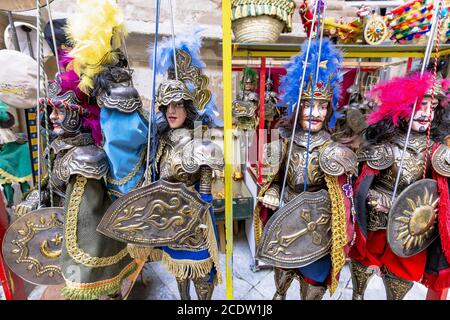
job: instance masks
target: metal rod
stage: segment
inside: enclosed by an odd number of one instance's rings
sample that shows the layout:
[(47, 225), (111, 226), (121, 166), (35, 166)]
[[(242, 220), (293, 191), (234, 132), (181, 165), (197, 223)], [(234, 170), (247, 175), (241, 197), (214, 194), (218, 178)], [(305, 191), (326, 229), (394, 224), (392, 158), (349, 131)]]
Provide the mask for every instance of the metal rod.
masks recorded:
[[(149, 132), (147, 148), (146, 169), (145, 184), (149, 184), (149, 180), (150, 174), (149, 175), (150, 159), (150, 154), (154, 154), (152, 139), (154, 127), (153, 125), (154, 117), (155, 100), (156, 88), (156, 76), (157, 72), (156, 68), (157, 64), (156, 64), (158, 41), (159, 28), (160, 6), (160, 0), (156, 0), (156, 10), (155, 33), (152, 66), (153, 70), (152, 78), (151, 97), (151, 103), (149, 113)], [(152, 170), (153, 179), (154, 181), (155, 170)], [(154, 159), (154, 157), (151, 158)]]
[(31, 29), (26, 28), (26, 30), (22, 29), (26, 32), (27, 43), (29, 51), (31, 57), (36, 60), (36, 58), (33, 51), (32, 43), (31, 39), (30, 32)]
[(174, 22), (174, 17), (173, 13), (172, 0), (169, 0), (170, 13), (171, 19), (171, 31), (172, 43), (173, 55), (174, 63), (175, 77), (177, 81), (178, 79), (178, 74), (177, 63), (176, 54), (175, 41)]
[[(308, 172), (310, 148), (311, 136), (312, 117), (312, 113), (314, 105), (314, 94), (312, 94), (311, 97), (309, 117), (308, 128), (307, 148), (305, 164), (304, 177), (304, 190), (306, 193), (308, 184), (307, 182), (308, 178), (307, 172)], [(324, 25), (324, 17), (326, 8), (326, 4), (324, 4), (324, 10), (322, 20), (322, 25), (320, 33), (319, 48), (316, 71), (314, 78), (313, 77), (312, 89), (314, 92), (314, 89), (318, 80), (320, 68), (320, 63), (322, 48)], [(318, 13), (319, 20), (318, 18), (318, 27), (320, 22), (320, 10)]]
[[(435, 4), (434, 6), (435, 10), (432, 24), (431, 28), (431, 32), (428, 41), (424, 58), (421, 69), (421, 75), (423, 75), (426, 67), (428, 65), (431, 54), (431, 50), (435, 35), (439, 19), (440, 5), (439, 0), (435, 0)], [(418, 100), (417, 98), (414, 104), (409, 122), (406, 138), (406, 141), (402, 151), (402, 154), (399, 169), (396, 178), (393, 192), (391, 200), (393, 204), (395, 202), (396, 196), (400, 179), (403, 170), (403, 166), (406, 153), (406, 150), (409, 145), (409, 140), (412, 128), (413, 120), (417, 105)]]
[[(298, 117), (303, 89), (304, 84), (306, 75), (306, 66), (308, 62), (309, 58), (309, 54), (311, 45), (316, 17), (319, 4), (319, 1), (316, 1), (312, 22), (312, 29), (309, 36), (308, 41), (305, 61), (304, 64), (303, 72), (300, 84), (298, 100), (296, 106), (295, 115), (292, 133), (288, 151), (288, 158), (286, 164), (287, 167), (290, 162), (291, 158), (291, 154), (297, 125)], [(282, 187), (280, 195), (280, 208), (284, 206), (283, 195), (284, 195), (285, 187), (287, 179), (287, 171), (284, 175)]]
[(20, 45), (18, 39), (17, 33), (12, 14), (9, 10), (8, 12), (8, 16), (10, 27), (10, 28), (12, 35), (12, 40), (16, 51), (20, 51)]
[(260, 117), (258, 141), (258, 183), (262, 185), (262, 164), (263, 150), (264, 140), (265, 114), (265, 82), (266, 62), (266, 58), (261, 56), (260, 75), (260, 100), (259, 98), (260, 104), (260, 112), (259, 117)]
[(56, 38), (55, 34), (53, 21), (50, 4), (49, 0), (46, 0), (48, 16), (49, 16), (49, 21), (52, 37), (52, 39), (54, 50), (58, 74), (61, 75), (61, 71), (60, 66), (58, 52), (56, 42)]

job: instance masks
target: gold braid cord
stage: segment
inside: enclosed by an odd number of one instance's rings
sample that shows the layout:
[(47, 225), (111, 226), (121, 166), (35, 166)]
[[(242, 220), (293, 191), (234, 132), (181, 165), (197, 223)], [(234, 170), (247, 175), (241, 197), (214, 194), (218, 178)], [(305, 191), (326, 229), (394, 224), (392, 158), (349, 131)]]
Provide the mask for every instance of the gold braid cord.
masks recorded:
[(96, 268), (110, 266), (116, 264), (129, 254), (126, 247), (115, 255), (107, 257), (94, 257), (85, 252), (78, 246), (77, 240), (77, 228), (79, 208), (81, 203), (85, 188), (88, 178), (81, 176), (77, 176), (73, 190), (71, 194), (66, 215), (65, 232), (66, 248), (70, 257), (78, 263), (88, 267)]
[(145, 158), (146, 154), (146, 147), (145, 147), (141, 149), (140, 155), (138, 161), (132, 170), (128, 175), (123, 178), (119, 179), (114, 179), (110, 177), (107, 178), (107, 182), (117, 186), (121, 186), (129, 182), (134, 177), (141, 166)]
[(331, 200), (332, 214), (332, 237), (331, 254), (332, 268), (331, 273), (332, 281), (330, 287), (329, 285), (330, 294), (333, 294), (337, 288), (338, 284), (337, 277), (345, 263), (345, 257), (344, 248), (347, 242), (346, 229), (346, 211), (343, 196), (340, 189), (338, 181), (338, 177), (327, 175), (325, 175), (325, 178)]

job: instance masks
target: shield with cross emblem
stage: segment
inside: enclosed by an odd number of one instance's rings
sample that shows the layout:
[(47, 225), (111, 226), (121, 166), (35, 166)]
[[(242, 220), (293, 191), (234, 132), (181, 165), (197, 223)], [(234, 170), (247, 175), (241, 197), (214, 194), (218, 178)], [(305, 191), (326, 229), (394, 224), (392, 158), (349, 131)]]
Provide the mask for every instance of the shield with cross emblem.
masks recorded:
[(285, 268), (296, 268), (305, 266), (319, 259), (324, 256), (329, 252), (331, 245), (331, 203), (327, 190), (322, 190), (315, 192), (303, 192), (290, 201), (287, 205), (275, 212), (266, 224), (264, 232), (257, 251), (257, 259), (276, 267)]

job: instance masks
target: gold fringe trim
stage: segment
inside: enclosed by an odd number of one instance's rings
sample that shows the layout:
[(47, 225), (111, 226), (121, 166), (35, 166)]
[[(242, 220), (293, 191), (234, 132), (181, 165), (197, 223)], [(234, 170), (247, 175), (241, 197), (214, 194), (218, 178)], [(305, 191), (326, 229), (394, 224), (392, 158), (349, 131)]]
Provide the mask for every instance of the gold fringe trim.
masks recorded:
[(116, 255), (105, 257), (94, 257), (85, 252), (78, 246), (77, 229), (78, 217), (79, 209), (88, 179), (83, 176), (77, 176), (72, 193), (71, 193), (69, 202), (66, 213), (65, 232), (64, 236), (66, 241), (66, 248), (69, 255), (74, 261), (85, 266), (94, 268), (99, 267), (104, 267), (113, 265), (117, 263), (127, 256), (128, 252), (126, 247), (120, 251)]
[(214, 266), (216, 269), (216, 276), (214, 280), (215, 285), (223, 283), (220, 265), (218, 247), (210, 214), (208, 212), (206, 220), (207, 227), (204, 231), (204, 236), (205, 236), (210, 257), (209, 259), (201, 261), (191, 260), (186, 259), (180, 260), (171, 258), (169, 254), (159, 249), (155, 249), (150, 252), (149, 259), (152, 261), (161, 261), (163, 265), (167, 267), (168, 271), (176, 277), (180, 279), (188, 279), (202, 278), (208, 275)]
[(210, 257), (215, 266), (218, 285), (222, 283), (222, 277), (219, 257), (218, 246), (215, 233), (214, 228), (210, 214), (208, 211), (206, 219), (207, 229), (203, 232), (205, 232), (205, 238), (206, 236), (208, 250), (210, 254)]
[(127, 244), (127, 248), (128, 252), (133, 259), (143, 260), (145, 261), (151, 256), (152, 252), (154, 249), (150, 247), (141, 246), (133, 244)]
[(338, 181), (338, 177), (335, 176), (325, 175), (326, 184), (328, 188), (331, 201), (332, 217), (332, 233), (331, 256), (332, 265), (331, 276), (331, 283), (329, 287), (330, 293), (332, 295), (338, 287), (338, 282), (337, 277), (345, 263), (345, 257), (344, 248), (347, 242), (346, 219), (346, 209), (345, 209), (343, 196), (340, 189)]
[(135, 272), (137, 267), (136, 263), (134, 261), (126, 266), (116, 277), (109, 279), (91, 283), (77, 283), (66, 280), (66, 286), (61, 290), (64, 297), (70, 300), (93, 300), (97, 299), (102, 296), (111, 295), (116, 293), (120, 290), (123, 280), (125, 279)]
[[(202, 261), (188, 260), (176, 260), (171, 258), (169, 254), (161, 250), (155, 250), (150, 257), (154, 261), (160, 261), (167, 269), (167, 270), (177, 278), (182, 279), (190, 279), (201, 278), (206, 277), (210, 273), (214, 263), (211, 258), (207, 260)], [(218, 269), (215, 284), (222, 283), (221, 275)]]
[(11, 183), (20, 183), (29, 181), (32, 179), (32, 175), (30, 175), (23, 177), (16, 177), (12, 175), (4, 170), (0, 168), (0, 176), (4, 176), (2, 177), (4, 178), (0, 179), (0, 184)]

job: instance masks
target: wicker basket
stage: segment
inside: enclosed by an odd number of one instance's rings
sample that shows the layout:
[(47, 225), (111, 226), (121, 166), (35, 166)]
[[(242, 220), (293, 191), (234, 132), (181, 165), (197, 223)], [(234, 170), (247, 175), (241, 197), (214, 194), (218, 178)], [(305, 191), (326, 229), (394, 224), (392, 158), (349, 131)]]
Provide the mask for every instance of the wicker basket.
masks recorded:
[(236, 42), (243, 43), (258, 43), (262, 42), (265, 43), (276, 42), (285, 26), (285, 23), (276, 18), (266, 15), (262, 15), (255, 17), (247, 17), (238, 19), (233, 22), (232, 27)]
[[(36, 9), (37, 0), (0, 0), (0, 10), (16, 12), (26, 11)], [(40, 0), (40, 4), (41, 6), (45, 6), (46, 4), (46, 0)], [(53, 0), (49, 0), (49, 3), (53, 2)]]

